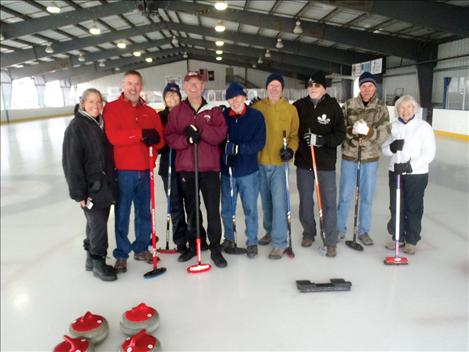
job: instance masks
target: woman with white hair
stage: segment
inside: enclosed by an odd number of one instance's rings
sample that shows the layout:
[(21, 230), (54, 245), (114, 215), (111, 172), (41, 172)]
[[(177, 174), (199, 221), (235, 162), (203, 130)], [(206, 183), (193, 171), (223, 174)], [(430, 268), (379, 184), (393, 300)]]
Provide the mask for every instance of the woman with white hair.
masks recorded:
[[(421, 227), (424, 205), (424, 192), (428, 183), (429, 164), (434, 159), (436, 147), (433, 129), (427, 122), (415, 117), (419, 109), (419, 105), (411, 95), (404, 95), (395, 102), (395, 108), (398, 119), (390, 125), (391, 133), (388, 139), (382, 146), (383, 155), (391, 156), (389, 167), (390, 208), (391, 216), (387, 226), (389, 234), (395, 236), (396, 212), (396, 198), (397, 176), (401, 174), (400, 181), (401, 195), (399, 241), (399, 246), (404, 246), (403, 251), (408, 254), (415, 254), (417, 244), (420, 239)], [(395, 239), (386, 244), (387, 249), (394, 250), (396, 245)]]

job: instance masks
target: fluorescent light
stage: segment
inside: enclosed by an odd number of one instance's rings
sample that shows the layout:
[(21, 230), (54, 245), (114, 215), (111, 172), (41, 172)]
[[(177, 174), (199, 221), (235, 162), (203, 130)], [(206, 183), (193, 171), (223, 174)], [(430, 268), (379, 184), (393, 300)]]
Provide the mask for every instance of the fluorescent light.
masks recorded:
[(298, 34), (304, 33), (303, 32), (301, 25), (301, 23), (298, 19), (298, 21), (296, 21), (296, 24), (293, 30), (293, 33)]
[(117, 43), (117, 47), (121, 49), (125, 49), (126, 47), (126, 43), (122, 41), (121, 41)]
[(134, 56), (139, 57), (141, 56), (141, 52), (139, 51), (134, 51), (133, 54)]
[(153, 62), (153, 58), (149, 57), (148, 57), (144, 60), (148, 63), (149, 63)]
[(50, 54), (54, 53), (54, 49), (52, 47), (50, 43), (46, 46), (45, 51), (46, 53)]
[(218, 55), (222, 55), (223, 53), (223, 51), (221, 50), (216, 50), (216, 54)]
[(221, 61), (222, 59), (222, 57), (221, 56), (217, 56), (216, 59), (217, 61)]
[(48, 5), (46, 9), (49, 13), (56, 14), (61, 12), (61, 9), (54, 3), (49, 6)]
[(277, 39), (276, 48), (280, 49), (284, 47), (283, 43), (281, 38), (279, 38)]
[(226, 9), (228, 6), (226, 2), (222, 1), (216, 1), (214, 5), (215, 9), (221, 11), (226, 10)]
[(224, 45), (224, 42), (221, 40), (219, 40), (215, 42), (216, 46), (219, 46), (220, 47)]
[(216, 32), (224, 32), (226, 28), (223, 23), (223, 21), (219, 21), (215, 27), (214, 27)]
[(95, 24), (93, 24), (93, 25), (89, 30), (89, 32), (93, 35), (99, 35), (101, 32), (100, 28)]
[(269, 50), (267, 49), (265, 53), (265, 57), (268, 58), (272, 57), (271, 56), (271, 54)]

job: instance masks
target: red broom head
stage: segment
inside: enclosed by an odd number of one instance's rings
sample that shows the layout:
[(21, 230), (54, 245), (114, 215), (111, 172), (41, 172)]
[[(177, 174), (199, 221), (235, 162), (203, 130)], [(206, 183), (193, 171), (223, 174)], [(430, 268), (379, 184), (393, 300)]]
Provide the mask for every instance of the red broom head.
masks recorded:
[(211, 270), (211, 265), (209, 264), (196, 264), (191, 266), (190, 265), (187, 269), (187, 272), (193, 274), (205, 272)]
[(408, 263), (408, 259), (405, 257), (386, 257), (384, 261), (384, 264), (389, 265), (407, 265)]

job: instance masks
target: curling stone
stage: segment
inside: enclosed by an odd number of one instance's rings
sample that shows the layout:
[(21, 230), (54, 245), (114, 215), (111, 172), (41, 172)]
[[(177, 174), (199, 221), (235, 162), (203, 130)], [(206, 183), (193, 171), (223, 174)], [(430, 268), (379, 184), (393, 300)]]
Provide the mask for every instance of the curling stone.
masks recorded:
[(154, 308), (150, 307), (143, 303), (142, 303), (137, 306), (127, 311), (122, 315), (122, 319), (120, 324), (120, 328), (123, 333), (128, 336), (131, 336), (136, 334), (144, 328), (148, 333), (151, 333), (157, 329), (159, 325), (159, 314)]
[(158, 339), (151, 335), (147, 334), (147, 333), (144, 329), (139, 332), (133, 336), (129, 337), (124, 341), (120, 347), (119, 352), (154, 352), (161, 351), (161, 345)]
[(84, 338), (78, 337), (79, 338), (74, 338), (64, 335), (64, 341), (60, 343), (54, 348), (53, 352), (94, 352), (95, 350), (93, 346), (89, 341)]
[(107, 320), (103, 317), (99, 315), (95, 315), (89, 311), (83, 316), (78, 318), (70, 324), (70, 329), (69, 327), (70, 334), (74, 337), (82, 337), (87, 339), (94, 344), (98, 344), (104, 340), (108, 336), (109, 330), (109, 326)]

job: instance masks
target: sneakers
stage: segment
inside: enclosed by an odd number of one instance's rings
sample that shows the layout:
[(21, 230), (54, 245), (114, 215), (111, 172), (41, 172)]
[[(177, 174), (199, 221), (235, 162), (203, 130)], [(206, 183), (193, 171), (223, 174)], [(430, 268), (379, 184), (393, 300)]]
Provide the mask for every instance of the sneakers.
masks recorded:
[(326, 246), (327, 252), (326, 251), (326, 256), (331, 257), (336, 257), (337, 253), (336, 252), (336, 246)]
[(286, 249), (284, 248), (273, 248), (268, 257), (270, 259), (281, 259), (283, 255), (284, 254)]
[(227, 266), (227, 262), (221, 253), (222, 252), (212, 252), (211, 254), (211, 258), (215, 265), (220, 268), (224, 268)]
[[(395, 250), (396, 246), (396, 242), (393, 240), (391, 240), (386, 243), (385, 248), (389, 250)], [(403, 242), (399, 242), (399, 248), (404, 247), (405, 243)]]
[[(154, 263), (153, 262), (153, 256), (149, 251), (145, 251), (143, 252), (142, 252), (134, 254), (134, 259), (138, 261), (144, 261), (150, 264)], [(159, 261), (159, 258), (158, 259)]]
[(114, 267), (114, 269), (116, 273), (125, 273), (127, 270), (127, 260), (125, 259), (120, 258), (116, 260)]
[(303, 237), (301, 244), (302, 247), (308, 247), (312, 246), (313, 242), (314, 242), (314, 238), (311, 238)]
[(270, 244), (272, 242), (272, 238), (271, 235), (267, 234), (263, 236), (258, 242), (258, 244), (264, 246)]
[(373, 240), (371, 238), (368, 234), (369, 233), (365, 233), (359, 236), (358, 237), (359, 241), (363, 244), (367, 246), (370, 246), (374, 244)]
[(103, 281), (113, 281), (117, 280), (117, 277), (115, 269), (111, 266), (106, 264), (105, 260), (104, 258), (100, 259), (96, 259), (92, 258), (92, 270), (94, 275)]
[(195, 249), (188, 248), (188, 249), (183, 252), (178, 258), (178, 262), (186, 262), (190, 260), (191, 259), (196, 256), (196, 253)]
[(251, 246), (247, 246), (247, 257), (249, 258), (253, 258), (258, 255), (258, 249), (257, 245), (249, 245)]
[(409, 243), (406, 243), (403, 250), (404, 253), (414, 255), (416, 252), (416, 245), (413, 245)]

